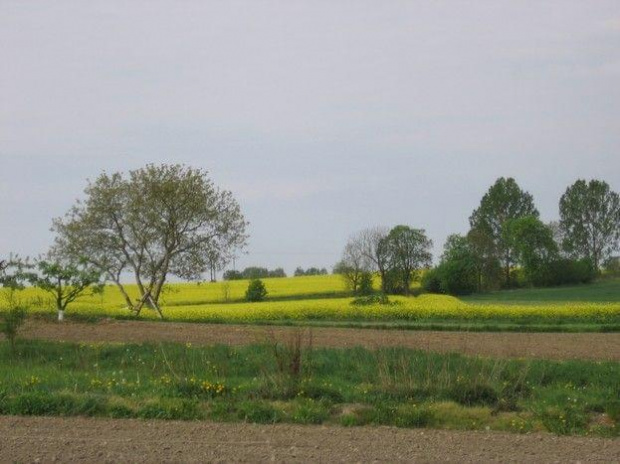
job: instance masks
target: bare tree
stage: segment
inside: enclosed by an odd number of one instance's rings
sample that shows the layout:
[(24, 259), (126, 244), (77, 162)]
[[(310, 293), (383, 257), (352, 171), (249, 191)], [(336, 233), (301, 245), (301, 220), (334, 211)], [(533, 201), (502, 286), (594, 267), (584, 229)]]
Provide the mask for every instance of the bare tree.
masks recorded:
[(388, 264), (387, 257), (381, 253), (381, 243), (389, 233), (389, 228), (380, 226), (376, 226), (362, 230), (356, 235), (356, 240), (359, 244), (359, 248), (362, 254), (369, 264), (371, 270), (379, 273), (381, 280), (382, 290), (386, 292), (386, 275), (388, 268)]
[(364, 242), (360, 238), (360, 233), (350, 237), (343, 251), (342, 257), (339, 263), (334, 267), (334, 272), (342, 276), (348, 289), (355, 293), (358, 291), (364, 273), (372, 272), (373, 264), (371, 260), (364, 254)]

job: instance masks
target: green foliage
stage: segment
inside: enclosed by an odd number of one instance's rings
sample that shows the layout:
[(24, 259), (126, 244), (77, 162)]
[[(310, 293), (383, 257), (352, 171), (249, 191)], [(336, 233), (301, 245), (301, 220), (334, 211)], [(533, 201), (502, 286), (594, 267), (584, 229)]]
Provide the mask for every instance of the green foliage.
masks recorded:
[(304, 270), (302, 267), (297, 267), (294, 272), (294, 277), (307, 276), (328, 275), (328, 272), (326, 268), (324, 268), (310, 267)]
[(20, 327), (24, 324), (26, 317), (26, 311), (24, 307), (19, 305), (10, 305), (8, 310), (0, 313), (2, 320), (2, 325), (0, 325), (1, 330), (8, 340), (13, 351), (15, 351), (15, 341)]
[(330, 416), (329, 404), (323, 401), (317, 401), (313, 399), (301, 399), (294, 403), (294, 408), (291, 415), (292, 422), (303, 424), (320, 424), (328, 420)]
[(444, 246), (444, 252), (442, 255), (440, 264), (435, 268), (426, 272), (422, 280), (422, 286), (428, 293), (444, 293), (454, 295), (467, 295), (476, 292), (479, 287), (479, 272), (480, 260), (475, 254), (472, 246), (468, 239), (459, 235), (454, 235), (449, 236)]
[(258, 302), (263, 301), (266, 297), (268, 293), (266, 288), (262, 280), (258, 279), (254, 279), (249, 282), (248, 287), (246, 291), (245, 297), (246, 301), (253, 302)]
[(440, 275), (437, 268), (431, 268), (426, 271), (423, 275), (421, 279), (421, 286), (424, 291), (428, 293), (432, 293), (437, 294), (443, 293), (442, 291)]
[(89, 265), (84, 261), (78, 263), (64, 262), (59, 259), (46, 260), (44, 259), (38, 261), (36, 265), (38, 272), (32, 272), (28, 274), (28, 280), (34, 286), (42, 289), (52, 295), (58, 311), (65, 311), (69, 303), (70, 303), (89, 290), (93, 293), (101, 293), (105, 286), (100, 282), (101, 272)]
[(586, 181), (580, 179), (567, 188), (560, 200), (560, 226), (564, 234), (563, 248), (578, 258), (589, 258), (597, 271), (605, 260), (615, 250), (620, 249), (620, 197), (617, 192), (612, 191), (606, 182), (597, 180)]
[[(615, 362), (520, 360), (498, 360), (449, 354), (441, 354), (398, 348), (364, 349), (312, 349), (311, 370), (304, 369), (293, 390), (273, 388), (273, 383), (266, 381), (281, 371), (271, 345), (190, 347), (180, 344), (127, 344), (99, 345), (30, 341), (18, 346), (19, 356), (12, 358), (5, 355), (7, 347), (0, 344), (0, 414), (57, 415), (77, 415), (192, 420), (196, 419), (237, 420), (252, 422), (342, 423), (346, 425), (380, 424), (404, 427), (477, 428), (487, 425), (494, 430), (516, 430), (505, 425), (509, 420), (529, 423), (527, 429), (547, 429), (555, 433), (607, 435), (618, 435), (614, 428), (603, 429), (592, 427), (592, 420), (605, 411), (612, 422), (618, 420), (618, 384), (620, 366)], [(210, 377), (209, 384), (224, 386), (224, 394), (203, 394), (203, 380), (191, 381)], [(481, 416), (478, 424), (471, 424), (473, 415)]]
[(204, 415), (199, 411), (198, 404), (195, 400), (161, 399), (160, 400), (148, 402), (137, 411), (137, 417), (145, 419), (189, 420), (203, 419)]
[(404, 225), (400, 225), (393, 228), (380, 242), (378, 246), (378, 253), (385, 264), (386, 271), (383, 276), (383, 288), (386, 293), (393, 293), (410, 294), (411, 283), (419, 276), (420, 271), (430, 265), (432, 258), (431, 252), (432, 242), (426, 235), (424, 229), (414, 229)]
[(240, 271), (232, 270), (228, 270), (224, 272), (223, 277), (224, 280), (241, 280), (243, 279), (243, 275)]
[(549, 265), (559, 258), (559, 250), (554, 240), (552, 230), (535, 216), (526, 216), (507, 221), (504, 230), (504, 239), (515, 251), (516, 262), (521, 264), (527, 282), (535, 286), (544, 285), (549, 285), (547, 274)]
[(567, 405), (544, 408), (539, 414), (540, 419), (547, 430), (558, 435), (570, 435), (582, 433), (588, 422), (588, 416), (584, 410), (573, 404), (567, 404)]
[(538, 218), (539, 213), (534, 204), (532, 195), (522, 190), (513, 178), (507, 178), (501, 177), (492, 185), (482, 199), (480, 205), (472, 214), (469, 219), (471, 229), (477, 231), (478, 241), (486, 241), (489, 254), (501, 261), (504, 269), (504, 284), (507, 288), (512, 285), (510, 278), (510, 270), (516, 259), (516, 251), (507, 239), (505, 230), (508, 221), (528, 216)]
[(18, 290), (22, 288), (21, 281), (21, 277), (15, 277), (15, 275), (5, 276), (7, 278), (0, 283), (8, 287), (4, 289), (2, 297), (4, 297), (6, 304), (6, 309), (0, 312), (0, 330), (5, 336), (9, 342), (12, 352), (15, 353), (15, 344), (18, 332), (21, 326), (25, 323), (26, 317), (26, 309), (17, 295)]
[(371, 295), (374, 291), (373, 284), (373, 277), (372, 273), (368, 272), (363, 272), (360, 277), (359, 285), (356, 294), (363, 296)]
[[(158, 303), (162, 288), (168, 276), (173, 275), (187, 279), (196, 279), (214, 267), (214, 256), (220, 265), (237, 247), (244, 247), (246, 240), (246, 224), (239, 207), (230, 192), (217, 189), (207, 175), (206, 171), (181, 165), (150, 165), (131, 171), (126, 175), (122, 173), (102, 174), (85, 189), (86, 199), (74, 206), (64, 218), (54, 220), (54, 229), (57, 233), (56, 248), (59, 255), (71, 262), (85, 260), (114, 282), (122, 292), (127, 306), (138, 314), (145, 304), (161, 313)], [(140, 290), (138, 303), (131, 300), (120, 277), (128, 272), (132, 272)]]
[(604, 264), (604, 268), (607, 276), (618, 277), (620, 276), (620, 257), (616, 256), (612, 256), (607, 259)]
[(30, 392), (22, 392), (1, 406), (3, 414), (47, 416), (66, 416), (81, 415), (96, 416), (103, 415), (107, 410), (107, 399), (103, 397), (87, 395), (81, 396), (73, 395), (66, 393), (52, 393), (44, 391), (34, 391)]
[(477, 281), (477, 288), (478, 292), (487, 291), (492, 291), (501, 288), (503, 279), (505, 282), (505, 274), (502, 270), (501, 263), (497, 253), (495, 245), (490, 236), (483, 229), (471, 229), (466, 236), (467, 241), (472, 254), (475, 258)]
[(263, 267), (252, 266), (250, 267), (246, 267), (243, 271), (229, 270), (226, 271), (223, 276), (224, 280), (236, 280), (249, 279), (247, 280), (256, 279), (286, 277), (286, 274), (282, 267), (271, 270)]

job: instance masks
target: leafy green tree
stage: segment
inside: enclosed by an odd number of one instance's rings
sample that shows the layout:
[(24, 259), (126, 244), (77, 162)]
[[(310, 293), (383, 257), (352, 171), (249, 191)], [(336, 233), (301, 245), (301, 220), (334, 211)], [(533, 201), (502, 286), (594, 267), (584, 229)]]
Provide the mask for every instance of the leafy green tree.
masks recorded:
[(268, 269), (263, 267), (251, 266), (252, 267), (247, 267), (243, 270), (242, 274), (244, 279), (256, 279), (265, 278), (269, 277), (269, 273)]
[(227, 281), (232, 280), (241, 280), (244, 278), (242, 273), (240, 271), (234, 270), (226, 270), (223, 275), (223, 279)]
[(476, 292), (478, 288), (478, 259), (473, 250), (471, 244), (467, 238), (457, 234), (453, 234), (448, 237), (444, 245), (444, 249), (439, 266), (436, 268), (435, 275), (442, 293), (457, 295), (466, 295)]
[(357, 291), (358, 295), (366, 296), (370, 295), (374, 293), (373, 280), (373, 274), (370, 272), (363, 272), (361, 276)]
[(247, 290), (245, 295), (246, 301), (253, 302), (258, 302), (264, 300), (268, 293), (266, 288), (263, 282), (259, 279), (254, 279), (249, 282)]
[(620, 198), (617, 192), (612, 191), (606, 182), (598, 180), (585, 181), (580, 179), (567, 188), (560, 200), (560, 225), (564, 235), (563, 246), (571, 255), (581, 258), (589, 258), (592, 262), (596, 271), (599, 271), (601, 264), (616, 250), (620, 250)]
[(306, 275), (304, 269), (300, 267), (297, 267), (294, 271), (294, 275), (295, 277), (304, 276)]
[[(229, 191), (218, 190), (207, 176), (206, 171), (181, 165), (149, 165), (143, 168), (131, 171), (127, 176), (122, 173), (102, 174), (85, 189), (86, 198), (75, 205), (65, 217), (54, 221), (54, 229), (57, 234), (56, 245), (61, 255), (69, 261), (78, 262), (83, 259), (100, 271), (106, 279), (116, 284), (130, 309), (137, 315), (145, 305), (154, 309), (163, 317), (158, 301), (167, 278), (171, 275), (186, 279), (197, 279), (210, 268), (209, 252), (216, 248), (221, 254), (245, 246), (247, 236), (245, 232), (246, 224), (239, 207)], [(132, 301), (125, 288), (122, 278), (127, 273), (133, 274), (140, 296), (137, 302)]]
[(552, 229), (533, 215), (507, 221), (504, 231), (504, 239), (515, 252), (516, 261), (522, 266), (527, 281), (534, 285), (549, 285), (549, 264), (559, 258), (559, 250), (554, 238)]
[(17, 291), (24, 289), (25, 275), (25, 270), (29, 267), (28, 263), (17, 256), (12, 256), (7, 260), (0, 261), (0, 286), (4, 288), (3, 296), (7, 307), (5, 311), (0, 312), (0, 332), (4, 334), (8, 341), (11, 348), (11, 352), (15, 354), (15, 343), (19, 329), (24, 323), (26, 319), (26, 308), (21, 302), (17, 295)]
[(513, 178), (507, 178), (501, 177), (492, 185), (482, 199), (480, 205), (471, 215), (469, 221), (472, 230), (477, 230), (478, 240), (485, 239), (489, 242), (488, 248), (492, 250), (503, 266), (504, 272), (504, 280), (507, 287), (511, 286), (511, 268), (515, 261), (515, 250), (506, 239), (505, 229), (507, 221), (527, 216), (539, 217), (539, 213), (535, 207), (532, 195), (522, 190)]
[(416, 279), (423, 268), (430, 266), (432, 258), (431, 250), (433, 242), (427, 238), (424, 229), (414, 229), (404, 225), (400, 225), (393, 228), (379, 244), (379, 253), (387, 264), (387, 271), (385, 275), (385, 284), (388, 291), (409, 294), (411, 283)]
[(287, 276), (283, 268), (280, 267), (273, 270), (270, 270), (268, 273), (268, 277), (277, 278), (284, 278)]
[(497, 255), (494, 243), (491, 237), (481, 229), (472, 229), (465, 235), (472, 253), (475, 258), (477, 281), (477, 291), (480, 292), (484, 291), (495, 290), (500, 287), (502, 276), (502, 271), (501, 264)]
[(88, 291), (95, 293), (102, 292), (104, 287), (101, 277), (101, 271), (94, 268), (85, 261), (78, 263), (67, 262), (57, 258), (50, 254), (47, 259), (40, 259), (36, 264), (36, 272), (29, 272), (26, 277), (31, 284), (49, 293), (53, 296), (58, 314), (58, 320), (63, 322), (65, 311), (68, 305), (80, 296)]

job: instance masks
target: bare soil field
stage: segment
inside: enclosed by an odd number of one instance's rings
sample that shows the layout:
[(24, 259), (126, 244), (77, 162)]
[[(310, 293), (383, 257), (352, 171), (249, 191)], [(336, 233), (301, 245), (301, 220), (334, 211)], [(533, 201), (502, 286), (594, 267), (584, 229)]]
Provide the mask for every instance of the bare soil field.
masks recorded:
[(14, 417), (0, 417), (0, 461), (5, 462), (245, 462), (519, 462), (620, 462), (620, 441), (582, 437), (559, 437), (543, 434), (520, 435), (490, 432), (443, 431), (423, 429), (401, 429), (389, 427), (368, 427), (350, 428), (319, 426), (237, 424), (195, 422), (123, 420), (78, 418)]
[[(397, 346), (440, 352), (458, 352), (463, 354), (493, 357), (514, 358), (576, 359), (593, 360), (620, 360), (620, 333), (507, 333), (420, 331), (337, 328), (322, 328), (311, 328), (313, 346), (326, 347), (349, 347), (360, 346), (373, 349), (378, 347)], [(211, 324), (106, 320), (95, 323), (83, 323), (69, 322), (59, 323), (34, 320), (27, 323), (21, 334), (24, 338), (86, 342), (157, 342), (161, 341), (189, 343), (200, 345), (225, 344), (237, 345), (258, 343), (275, 339), (284, 341), (300, 330), (310, 330), (291, 327), (282, 327)]]

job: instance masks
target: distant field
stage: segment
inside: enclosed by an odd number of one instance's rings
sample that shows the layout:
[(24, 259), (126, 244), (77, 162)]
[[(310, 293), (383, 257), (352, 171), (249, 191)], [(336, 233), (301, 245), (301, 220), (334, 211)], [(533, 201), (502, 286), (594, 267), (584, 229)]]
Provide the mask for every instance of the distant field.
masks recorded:
[[(390, 297), (390, 305), (355, 306), (345, 290), (340, 276), (320, 276), (264, 279), (268, 292), (268, 300), (260, 303), (249, 303), (242, 301), (248, 280), (211, 283), (176, 283), (168, 285), (161, 301), (166, 319), (176, 321), (235, 323), (350, 324), (383, 324), (389, 327), (473, 330), (512, 330), (527, 326), (527, 330), (598, 331), (620, 331), (620, 280), (603, 281), (587, 286), (497, 292), (463, 299), (442, 295), (422, 295), (418, 297)], [(90, 318), (131, 318), (116, 287), (108, 286), (103, 295), (84, 296), (68, 307), (67, 317)], [(54, 316), (53, 304), (46, 294), (35, 289), (27, 289), (21, 292), (21, 298), (29, 307), (30, 314)], [(157, 317), (153, 311), (144, 310), (141, 317), (152, 320)], [(129, 291), (137, 298), (136, 287), (128, 286)]]
[(620, 303), (620, 279), (601, 280), (594, 283), (575, 286), (568, 286), (548, 288), (540, 288), (509, 290), (500, 291), (474, 295), (462, 298), (465, 301), (471, 303), (510, 303), (529, 304), (579, 302)]
[[(181, 306), (244, 301), (245, 292), (248, 285), (248, 280), (234, 280), (236, 281), (174, 283), (166, 284), (161, 299), (162, 306)], [(262, 279), (268, 290), (270, 300), (342, 297), (346, 295), (342, 278), (337, 275), (326, 275), (324, 276), (308, 276), (284, 278), (270, 278)], [(86, 306), (111, 308), (124, 307), (125, 303), (122, 296), (115, 285), (108, 284), (105, 289), (103, 295), (83, 296), (73, 306), (87, 307)], [(23, 298), (36, 301), (45, 305), (49, 299), (49, 295), (40, 290), (29, 288), (21, 292)], [(136, 285), (125, 285), (129, 295), (137, 299), (139, 295)]]

